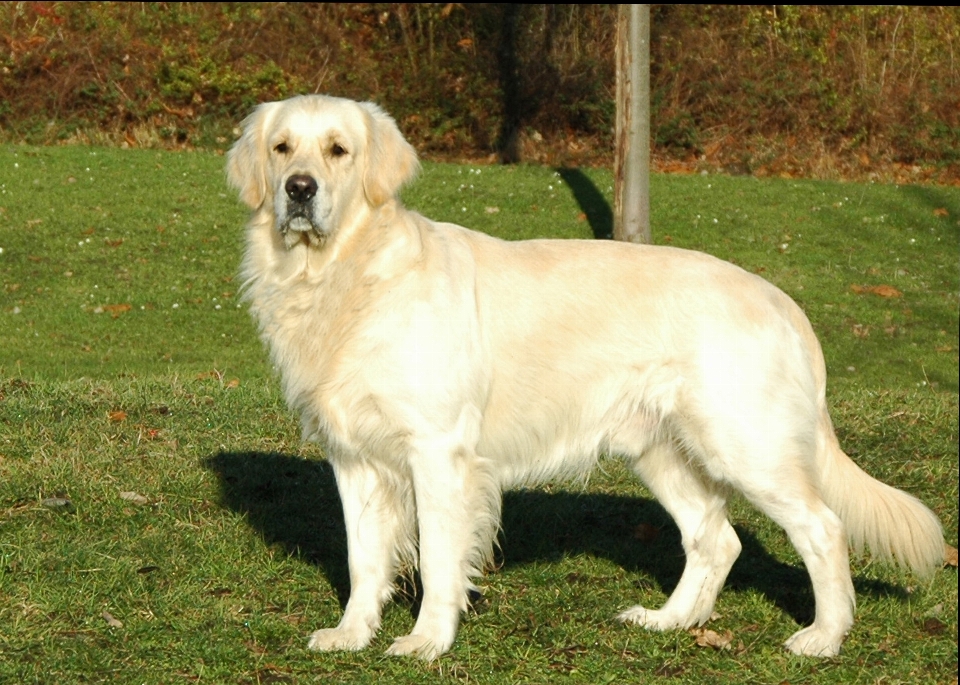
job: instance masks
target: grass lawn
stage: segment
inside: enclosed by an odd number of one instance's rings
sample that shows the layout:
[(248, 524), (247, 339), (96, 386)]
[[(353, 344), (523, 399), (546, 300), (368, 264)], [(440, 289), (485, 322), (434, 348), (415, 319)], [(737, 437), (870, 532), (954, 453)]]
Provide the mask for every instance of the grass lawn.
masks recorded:
[[(957, 683), (957, 569), (945, 568), (929, 583), (866, 560), (853, 560), (858, 619), (839, 657), (820, 660), (790, 656), (780, 644), (812, 616), (813, 600), (806, 571), (781, 530), (737, 498), (730, 513), (744, 546), (708, 628), (732, 639), (727, 650), (701, 646), (689, 632), (648, 633), (613, 621), (616, 612), (638, 602), (657, 607), (677, 582), (684, 561), (677, 532), (659, 505), (612, 459), (586, 484), (558, 484), (505, 496), (501, 567), (481, 580), (484, 596), (464, 622), (452, 651), (431, 664), (381, 655), (392, 637), (410, 631), (414, 606), (408, 588), (386, 609), (383, 632), (370, 649), (356, 654), (315, 654), (304, 649), (309, 631), (337, 623), (348, 589), (343, 521), (331, 471), (316, 446), (300, 444), (297, 418), (288, 413), (237, 288), (244, 210), (225, 186), (222, 157), (211, 154), (108, 149), (4, 146), (0, 159), (0, 683), (511, 683), (515, 682), (926, 683)], [(960, 190), (711, 176), (655, 176), (651, 182), (655, 242), (707, 251), (769, 278), (803, 305), (823, 343), (830, 379), (828, 393), (841, 443), (867, 471), (920, 497), (942, 517), (947, 542), (957, 543)], [(537, 237), (589, 238), (610, 233), (611, 174), (606, 171), (426, 164), (421, 179), (404, 193), (408, 204), (435, 219), (450, 220), (509, 239)]]

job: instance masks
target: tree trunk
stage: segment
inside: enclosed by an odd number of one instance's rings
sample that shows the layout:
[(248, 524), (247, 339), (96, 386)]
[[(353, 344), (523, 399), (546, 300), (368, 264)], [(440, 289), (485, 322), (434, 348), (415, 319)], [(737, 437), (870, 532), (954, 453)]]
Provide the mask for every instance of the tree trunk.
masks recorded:
[(649, 5), (619, 5), (616, 50), (617, 79), (616, 90), (615, 190), (614, 207), (614, 239), (637, 243), (651, 243), (651, 234), (649, 220), (649, 162), (650, 158), (649, 81)]

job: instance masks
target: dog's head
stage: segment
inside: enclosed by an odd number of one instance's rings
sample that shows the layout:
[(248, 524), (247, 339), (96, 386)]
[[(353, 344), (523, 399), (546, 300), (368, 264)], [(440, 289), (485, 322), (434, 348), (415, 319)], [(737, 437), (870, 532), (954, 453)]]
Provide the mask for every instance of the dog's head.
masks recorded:
[(242, 122), (242, 135), (229, 152), (227, 166), (228, 180), (239, 192), (241, 199), (253, 209), (272, 212), (276, 229), (284, 235), (287, 246), (295, 245), (305, 234), (313, 245), (320, 245), (359, 209), (358, 202), (374, 209), (395, 197), (401, 186), (415, 176), (419, 166), (415, 151), (404, 139), (393, 119), (376, 105), (319, 95), (309, 95), (260, 105)]

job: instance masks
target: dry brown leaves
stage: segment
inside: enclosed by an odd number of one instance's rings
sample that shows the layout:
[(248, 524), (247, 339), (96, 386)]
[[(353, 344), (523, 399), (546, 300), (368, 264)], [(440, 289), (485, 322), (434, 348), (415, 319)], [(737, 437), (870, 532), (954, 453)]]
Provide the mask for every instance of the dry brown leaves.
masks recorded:
[(647, 523), (641, 523), (634, 528), (633, 535), (634, 539), (646, 543), (653, 542), (659, 536), (660, 530), (658, 527)]
[(903, 293), (891, 286), (887, 285), (863, 286), (854, 284), (850, 286), (851, 291), (857, 294), (874, 294), (886, 298), (897, 298), (902, 297)]
[(148, 505), (151, 502), (148, 498), (134, 491), (124, 491), (119, 493), (119, 497), (124, 500), (140, 506)]
[(103, 611), (101, 616), (106, 622), (110, 627), (118, 629), (123, 627), (123, 623), (114, 617), (107, 611)]
[(701, 647), (710, 647), (719, 650), (728, 650), (733, 648), (734, 634), (729, 630), (725, 630), (722, 634), (712, 630), (700, 627), (702, 628), (691, 628), (688, 632), (695, 637), (696, 644)]
[(944, 562), (946, 566), (957, 568), (958, 564), (958, 549), (948, 544), (945, 544), (945, 558)]

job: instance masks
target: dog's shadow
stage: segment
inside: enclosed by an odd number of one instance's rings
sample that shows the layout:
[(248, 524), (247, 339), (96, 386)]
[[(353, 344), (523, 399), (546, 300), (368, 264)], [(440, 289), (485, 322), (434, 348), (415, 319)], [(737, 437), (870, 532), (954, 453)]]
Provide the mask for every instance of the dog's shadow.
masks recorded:
[[(501, 564), (506, 567), (585, 554), (607, 559), (628, 571), (640, 571), (649, 576), (668, 595), (677, 584), (684, 562), (679, 533), (666, 512), (654, 500), (603, 494), (525, 490), (504, 495)], [(265, 542), (322, 569), (344, 606), (350, 592), (344, 523), (333, 471), (328, 463), (277, 453), (223, 452), (207, 459), (206, 466), (218, 476), (223, 506), (243, 514)], [(750, 531), (736, 527), (744, 548), (725, 585), (728, 590), (756, 590), (802, 625), (813, 621), (814, 601), (808, 575), (802, 566), (785, 563), (771, 556)], [(903, 589), (882, 581), (856, 579), (856, 592), (864, 594), (905, 596)], [(623, 598), (623, 605), (645, 600), (639, 595)]]

